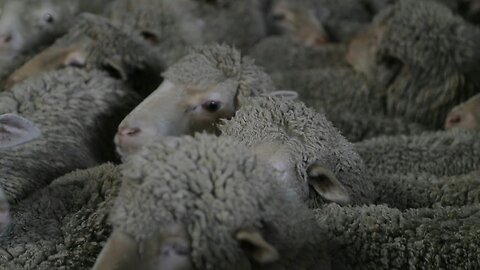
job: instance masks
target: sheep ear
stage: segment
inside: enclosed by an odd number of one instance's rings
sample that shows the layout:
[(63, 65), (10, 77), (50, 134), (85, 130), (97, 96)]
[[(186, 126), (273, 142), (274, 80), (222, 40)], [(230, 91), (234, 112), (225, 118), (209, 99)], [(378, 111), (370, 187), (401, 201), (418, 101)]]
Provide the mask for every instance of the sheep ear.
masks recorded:
[(298, 98), (298, 94), (296, 91), (288, 90), (276, 90), (278, 91), (274, 91), (268, 94), (270, 96), (277, 97), (288, 100), (295, 100)]
[(40, 130), (30, 121), (20, 116), (13, 114), (4, 114), (0, 116), (0, 148), (9, 147), (25, 143), (34, 139), (40, 136), (41, 134)]
[(327, 200), (341, 204), (345, 204), (350, 202), (350, 197), (345, 187), (340, 183), (336, 177), (331, 171), (320, 164), (314, 163), (308, 170), (308, 182), (314, 189), (318, 194)]
[(265, 240), (261, 234), (261, 233), (254, 229), (240, 229), (235, 235), (236, 240), (238, 241), (243, 250), (257, 262), (261, 264), (265, 264), (274, 262), (278, 260), (280, 256), (276, 248), (274, 247)]
[(84, 50), (80, 49), (76, 49), (72, 51), (68, 53), (67, 53), (63, 60), (63, 64), (66, 66), (83, 67), (85, 66), (86, 62), (86, 53)]
[(108, 72), (109, 72), (112, 77), (124, 80), (128, 80), (128, 74), (127, 69), (123, 63), (121, 56), (117, 55), (115, 56), (110, 58), (106, 60), (107, 61), (103, 64), (103, 68)]
[(100, 253), (92, 269), (95, 270), (121, 270), (136, 269), (140, 262), (140, 257), (138, 251), (139, 247), (137, 242), (133, 238), (122, 232), (114, 231), (108, 240), (106, 244)]

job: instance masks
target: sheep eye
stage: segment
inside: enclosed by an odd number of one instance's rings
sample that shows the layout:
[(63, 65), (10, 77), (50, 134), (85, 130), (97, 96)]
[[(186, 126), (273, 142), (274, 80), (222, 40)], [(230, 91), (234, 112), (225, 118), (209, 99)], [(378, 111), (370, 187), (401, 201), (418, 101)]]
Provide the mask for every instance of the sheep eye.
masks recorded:
[(203, 102), (202, 107), (203, 109), (209, 112), (215, 112), (219, 110), (221, 106), (221, 103), (218, 101), (208, 101), (204, 103)]
[(54, 18), (52, 14), (48, 13), (44, 14), (43, 18), (45, 22), (49, 23), (53, 23), (54, 22)]

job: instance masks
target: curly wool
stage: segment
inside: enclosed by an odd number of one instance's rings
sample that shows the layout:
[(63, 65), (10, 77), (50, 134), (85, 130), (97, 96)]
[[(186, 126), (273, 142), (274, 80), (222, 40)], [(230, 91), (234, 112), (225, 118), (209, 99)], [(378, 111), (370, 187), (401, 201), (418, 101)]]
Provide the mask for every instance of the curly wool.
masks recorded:
[(165, 0), (121, 0), (113, 2), (106, 13), (106, 16), (116, 21), (124, 29), (136, 35), (154, 34), (153, 45), (162, 56), (168, 66), (175, 63), (180, 58), (185, 55), (189, 47), (216, 42), (224, 42), (228, 44), (237, 46), (243, 50), (246, 50), (267, 34), (264, 26), (259, 4), (256, 0), (232, 1), (228, 3), (214, 3), (210, 1), (182, 0), (171, 1)]
[(442, 207), (413, 209), (402, 211), (382, 205), (377, 205), (357, 207), (342, 207), (332, 204), (320, 209), (314, 210), (320, 227), (325, 230), (332, 241), (337, 242), (340, 248), (333, 260), (334, 265), (342, 265), (342, 269), (376, 270), (409, 269), (478, 269), (480, 265), (480, 258), (478, 254), (480, 250), (480, 209), (478, 204), (462, 207)]
[[(160, 59), (159, 55), (153, 52), (151, 48), (144, 41), (121, 30), (110, 21), (100, 16), (89, 14), (82, 14), (79, 18), (78, 22), (71, 28), (67, 34), (57, 40), (52, 46), (54, 48), (75, 48), (80, 47), (86, 52), (85, 63), (85, 69), (103, 69), (109, 65), (116, 64), (127, 73), (125, 79), (133, 80), (135, 76), (139, 76), (140, 71), (144, 72), (159, 73), (164, 69), (163, 63)], [(160, 82), (160, 73), (157, 78), (151, 77), (150, 80), (154, 80), (152, 88), (156, 88)]]
[(431, 207), (438, 206), (452, 206), (459, 207), (469, 205), (474, 205), (480, 203), (480, 171), (475, 171), (468, 174), (442, 177), (425, 174), (414, 174), (380, 175), (372, 177), (378, 196), (375, 203), (383, 203), (387, 204), (391, 207), (402, 209)]
[[(355, 151), (352, 144), (345, 139), (322, 114), (317, 113), (300, 102), (283, 100), (271, 97), (256, 97), (250, 99), (247, 105), (240, 108), (232, 119), (224, 122), (220, 129), (222, 135), (234, 136), (249, 146), (253, 146), (270, 142), (279, 142), (287, 146), (294, 161), (297, 176), (301, 182), (299, 186), (307, 186), (307, 170), (313, 163), (318, 161), (331, 170), (341, 183), (348, 189), (352, 202), (356, 204), (367, 203), (372, 199), (373, 187), (364, 177), (364, 164), (360, 157)], [(314, 205), (323, 203), (322, 199), (316, 197), (311, 200)], [(302, 189), (303, 194), (308, 194), (308, 190)]]
[(411, 136), (388, 136), (380, 137), (360, 142), (355, 145), (355, 148), (363, 159), (368, 170), (375, 173), (384, 174), (399, 174), (407, 172), (412, 173), (426, 173), (441, 176), (448, 176), (464, 174), (476, 170), (480, 170), (480, 143), (478, 139), (479, 135), (478, 131), (470, 131), (452, 130), (450, 131), (426, 132), (419, 135)]
[(256, 64), (265, 68), (268, 73), (283, 71), (288, 73), (292, 70), (299, 70), (315, 68), (324, 68), (340, 66), (340, 67), (348, 65), (343, 57), (347, 49), (343, 44), (326, 45), (319, 48), (315, 47), (310, 47), (299, 44), (292, 39), (286, 36), (273, 36), (262, 40), (249, 51), (249, 56), (254, 59)]
[(480, 53), (477, 52), (477, 45), (480, 41), (480, 31), (451, 12), (446, 6), (430, 1), (405, 0), (399, 2), (375, 16), (374, 24), (385, 29), (381, 42), (377, 58), (384, 56), (400, 60), (406, 66), (395, 81), (385, 89), (387, 115), (402, 116), (419, 123), (434, 127), (438, 127), (442, 125), (446, 115), (453, 106), (467, 99), (478, 91), (480, 72), (477, 64), (480, 58)]
[(345, 112), (340, 114), (330, 113), (326, 114), (327, 117), (346, 139), (352, 142), (356, 142), (374, 138), (378, 136), (395, 135), (417, 135), (428, 130), (427, 128), (420, 124), (407, 121), (402, 118), (392, 118), (381, 115), (368, 115)]
[(206, 87), (217, 84), (226, 80), (231, 79), (238, 82), (238, 88), (233, 90), (238, 91), (238, 99), (241, 104), (245, 98), (252, 96), (258, 96), (269, 92), (275, 89), (273, 83), (268, 75), (259, 67), (255, 65), (253, 60), (247, 57), (241, 55), (239, 51), (229, 46), (223, 45), (212, 45), (210, 46), (203, 46), (193, 49), (191, 53), (181, 59), (167, 70), (163, 74), (166, 79), (175, 83), (181, 84), (194, 85), (201, 87)]
[(100, 166), (72, 172), (55, 180), (48, 186), (37, 191), (13, 207), (13, 221), (7, 233), (0, 240), (0, 269), (35, 269), (39, 270), (66, 269), (91, 269), (96, 257), (101, 249), (101, 243), (106, 240), (111, 232), (111, 228), (106, 222), (110, 210), (120, 187), (120, 176), (118, 168), (109, 163)]
[(10, 201), (20, 199), (36, 189), (46, 185), (54, 179), (77, 168), (86, 168), (114, 158), (114, 146), (112, 140), (119, 122), (141, 99), (121, 82), (108, 77), (105, 73), (98, 71), (86, 71), (74, 68), (67, 68), (62, 70), (49, 72), (37, 77), (33, 77), (13, 87), (11, 91), (0, 93), (0, 113), (14, 112), (27, 118), (36, 123), (42, 133), (42, 137), (28, 144), (14, 147), (0, 156), (0, 184)]
[(190, 257), (195, 269), (252, 269), (249, 260), (232, 236), (240, 228), (257, 228), (267, 233), (280, 254), (280, 264), (286, 269), (303, 269), (307, 266), (315, 265), (322, 257), (322, 237), (315, 229), (311, 214), (295, 196), (291, 197), (283, 186), (275, 181), (275, 177), (267, 165), (261, 162), (243, 145), (226, 136), (218, 138), (211, 135), (202, 134), (195, 137), (170, 138), (162, 143), (156, 143), (143, 148), (137, 155), (128, 157), (122, 168), (123, 183), (110, 218), (115, 230), (119, 230), (132, 236), (139, 241), (145, 240), (152, 236), (162, 228), (167, 229), (170, 224), (183, 224), (190, 240), (191, 251)]
[(301, 100), (311, 107), (319, 111), (323, 111), (327, 114), (338, 115), (347, 111), (352, 113), (372, 115), (384, 113), (384, 107), (382, 102), (367, 83), (362, 75), (349, 68), (326, 68), (324, 69), (316, 69), (297, 71), (280, 72), (272, 74), (272, 78), (276, 85), (281, 89), (291, 89), (297, 91)]

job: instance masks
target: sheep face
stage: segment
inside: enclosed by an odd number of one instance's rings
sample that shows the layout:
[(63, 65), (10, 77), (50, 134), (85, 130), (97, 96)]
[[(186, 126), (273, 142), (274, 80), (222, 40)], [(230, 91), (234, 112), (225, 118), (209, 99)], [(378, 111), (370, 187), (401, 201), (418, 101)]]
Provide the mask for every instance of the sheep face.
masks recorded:
[(212, 133), (217, 132), (216, 123), (223, 118), (228, 118), (234, 115), (236, 106), (235, 104), (238, 85), (237, 81), (229, 80), (216, 84), (203, 85), (203, 87), (193, 85), (175, 84), (169, 81), (165, 81), (148, 97), (139, 105), (120, 123), (117, 134), (114, 139), (119, 154), (123, 155), (132, 153), (141, 146), (149, 143), (157, 138), (185, 134), (192, 134), (199, 131), (206, 131)]
[(269, 16), (269, 20), (272, 26), (272, 31), (276, 32), (285, 33), (297, 40), (308, 46), (321, 46), (324, 44), (329, 42), (329, 37), (321, 23), (313, 12), (307, 9), (307, 7), (302, 7), (297, 3), (291, 3), (287, 1), (275, 1)]
[(445, 129), (459, 128), (462, 129), (480, 129), (480, 93), (471, 98), (467, 101), (455, 107), (451, 110), (447, 116), (445, 123)]
[[(22, 144), (35, 139), (40, 136), (40, 132), (38, 128), (34, 127), (36, 126), (28, 120), (21, 117), (17, 115), (11, 114), (4, 114), (0, 116), (0, 150), (3, 148), (7, 148)], [(10, 220), (9, 210), (9, 206), (7, 198), (1, 188), (0, 190), (0, 235), (4, 232)]]
[[(318, 269), (328, 269), (328, 261), (323, 248), (324, 240), (320, 232), (315, 232), (316, 224), (312, 218), (311, 213), (292, 191), (275, 180), (275, 176), (266, 164), (258, 160), (247, 147), (226, 136), (220, 138), (205, 134), (194, 137), (165, 138), (161, 144), (152, 144), (127, 159), (124, 164), (123, 174), (124, 182), (110, 217), (115, 229), (98, 258), (94, 269), (139, 269), (307, 269), (315, 264)], [(314, 254), (310, 260), (302, 258)]]
[[(10, 75), (6, 82), (7, 89), (30, 77), (49, 71), (69, 67), (74, 67), (88, 69), (98, 69), (107, 71), (112, 77), (131, 82), (135, 80), (146, 80), (140, 84), (149, 93), (159, 85), (160, 81), (159, 69), (163, 65), (149, 49), (149, 45), (139, 39), (132, 38), (105, 19), (91, 14), (84, 14), (79, 17), (78, 23), (73, 26), (70, 31), (55, 43), (38, 54)], [(149, 76), (147, 80), (141, 76)]]
[(57, 1), (43, 0), (39, 1), (21, 0), (19, 1), (7, 1), (2, 11), (0, 18), (0, 59), (6, 61), (10, 60), (22, 53), (32, 50), (41, 45), (51, 42), (58, 36), (66, 31), (74, 12), (74, 5), (68, 1)]

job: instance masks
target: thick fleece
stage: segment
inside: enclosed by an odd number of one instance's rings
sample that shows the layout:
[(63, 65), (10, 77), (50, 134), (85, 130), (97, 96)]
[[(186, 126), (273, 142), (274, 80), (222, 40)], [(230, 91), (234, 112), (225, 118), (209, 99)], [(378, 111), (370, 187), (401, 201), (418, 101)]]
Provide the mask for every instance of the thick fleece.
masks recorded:
[(120, 187), (119, 169), (111, 164), (106, 164), (89, 169), (75, 171), (53, 181), (49, 186), (37, 191), (14, 206), (12, 222), (7, 232), (0, 240), (0, 269), (4, 270), (19, 269), (51, 270), (56, 269), (91, 269), (97, 255), (101, 251), (102, 242), (106, 240), (111, 231), (110, 226), (106, 222), (109, 212)]
[(247, 50), (267, 34), (263, 21), (260, 5), (257, 0), (231, 1), (226, 3), (215, 1), (178, 0), (120, 0), (112, 3), (106, 12), (106, 16), (118, 22), (122, 28), (134, 35), (141, 36), (152, 44), (162, 56), (168, 67), (187, 53), (187, 49), (193, 46), (218, 42), (224, 42), (238, 47), (243, 50)]
[(322, 229), (326, 231), (331, 240), (337, 243), (340, 249), (332, 260), (334, 264), (342, 265), (342, 269), (374, 270), (411, 269), (464, 269), (473, 270), (480, 268), (480, 258), (478, 254), (480, 250), (480, 208), (478, 204), (462, 207), (443, 207), (411, 209), (403, 212), (395, 208), (390, 208), (383, 205), (377, 205), (358, 207), (342, 207), (332, 204), (320, 209), (315, 210), (318, 222)]
[[(253, 148), (268, 144), (277, 144), (278, 149), (285, 148), (286, 153), (280, 154), (280, 161), (273, 157), (270, 161), (274, 167), (283, 170), (293, 170), (294, 179), (301, 195), (305, 199), (309, 196), (308, 183), (308, 170), (313, 163), (319, 163), (329, 169), (347, 189), (353, 204), (369, 203), (373, 196), (373, 185), (364, 176), (364, 163), (353, 147), (326, 118), (324, 114), (317, 113), (300, 102), (290, 101), (272, 97), (254, 97), (249, 100), (246, 105), (241, 107), (232, 119), (224, 122), (220, 129), (222, 135), (233, 136)], [(325, 202), (320, 196), (310, 195), (310, 204), (316, 206)]]
[(391, 207), (402, 209), (431, 207), (436, 206), (452, 206), (459, 207), (469, 205), (480, 204), (480, 171), (475, 171), (468, 174), (442, 177), (425, 174), (413, 174), (385, 175), (372, 177), (372, 181), (374, 182), (378, 197), (375, 203), (383, 203), (387, 204)]
[(340, 67), (348, 65), (345, 60), (346, 46), (339, 44), (327, 44), (321, 47), (311, 47), (303, 45), (286, 36), (274, 36), (263, 39), (249, 51), (249, 56), (255, 59), (256, 64), (264, 67), (266, 71), (270, 73), (283, 71), (288, 72), (295, 70), (334, 67), (338, 66)]
[(397, 117), (392, 118), (381, 115), (377, 115), (357, 114), (348, 112), (340, 113), (339, 114), (331, 113), (326, 114), (327, 117), (346, 139), (352, 142), (356, 142), (374, 138), (378, 136), (395, 135), (417, 135), (428, 130), (427, 128), (420, 124), (407, 121), (405, 119)]
[(448, 176), (464, 174), (476, 170), (480, 170), (480, 152), (479, 131), (472, 131), (453, 130), (449, 131), (426, 132), (419, 135), (409, 136), (400, 135), (398, 136), (386, 136), (375, 138), (357, 143), (355, 148), (363, 159), (368, 170), (375, 173), (388, 174), (417, 173), (426, 173), (441, 176)]
[(307, 105), (318, 110), (322, 110), (327, 114), (333, 114), (337, 115), (347, 112), (358, 114), (365, 114), (369, 115), (384, 114), (385, 110), (381, 100), (375, 94), (362, 75), (349, 68), (331, 67), (333, 68), (325, 68), (295, 71), (285, 71), (272, 74), (272, 79), (279, 89), (290, 89), (298, 92), (300, 100), (304, 101)]
[(52, 45), (44, 50), (25, 64), (10, 77), (12, 85), (34, 75), (40, 75), (46, 71), (72, 66), (88, 70), (99, 69), (106, 70), (113, 77), (125, 80), (134, 90), (148, 94), (162, 82), (160, 74), (165, 67), (158, 54), (154, 53), (149, 45), (139, 38), (128, 34), (112, 24), (110, 20), (91, 14), (82, 14), (75, 25), (69, 30), (67, 34), (60, 38)]
[[(478, 66), (480, 55), (477, 49), (477, 45), (480, 41), (480, 30), (464, 21), (461, 17), (455, 15), (447, 7), (431, 1), (402, 0), (376, 15), (373, 25), (385, 27), (376, 58), (381, 64), (383, 59), (398, 60), (403, 65), (398, 73), (385, 88), (385, 98), (387, 114), (393, 116), (400, 116), (431, 127), (441, 127), (446, 116), (451, 108), (477, 93), (480, 85), (480, 70)], [(381, 68), (390, 68), (387, 64)]]
[[(279, 253), (279, 260), (273, 262), (268, 266), (278, 269), (308, 269), (314, 266), (321, 268), (325, 264), (323, 235), (315, 230), (312, 214), (288, 188), (275, 180), (275, 176), (267, 165), (259, 161), (251, 151), (244, 145), (227, 136), (219, 137), (204, 134), (193, 137), (183, 137), (171, 138), (144, 148), (135, 156), (130, 156), (122, 166), (123, 183), (110, 218), (115, 231), (129, 235), (138, 243), (156, 238), (158, 234), (169, 230), (172, 225), (180, 225), (186, 232), (189, 245), (188, 254), (194, 269), (263, 269), (261, 264), (252, 263), (245, 252), (234, 238), (236, 232), (244, 228), (256, 229), (262, 232)], [(119, 248), (112, 245), (107, 248)], [(128, 257), (136, 254), (124, 254)]]
[(41, 138), (27, 145), (22, 145), (11, 148), (0, 156), (0, 186), (5, 192), (10, 201), (21, 199), (34, 190), (46, 185), (54, 179), (77, 168), (86, 168), (105, 161), (114, 159), (113, 135), (119, 122), (140, 100), (139, 96), (133, 92), (121, 82), (110, 78), (106, 73), (98, 71), (86, 71), (74, 68), (67, 68), (62, 70), (49, 72), (41, 76), (29, 79), (17, 85), (10, 91), (1, 93), (0, 100), (1, 113), (14, 112), (36, 123), (42, 134)]

